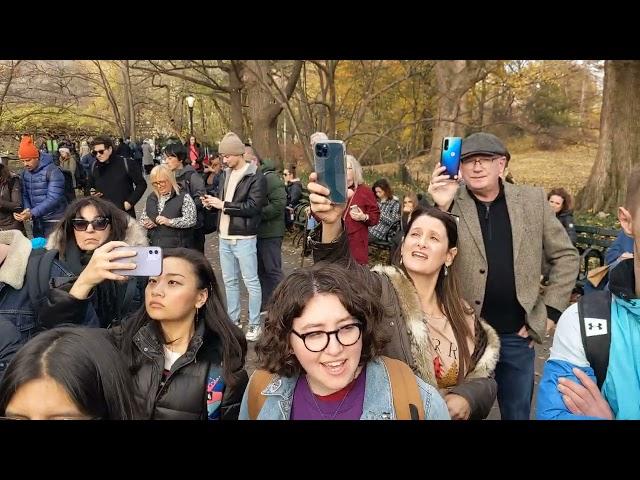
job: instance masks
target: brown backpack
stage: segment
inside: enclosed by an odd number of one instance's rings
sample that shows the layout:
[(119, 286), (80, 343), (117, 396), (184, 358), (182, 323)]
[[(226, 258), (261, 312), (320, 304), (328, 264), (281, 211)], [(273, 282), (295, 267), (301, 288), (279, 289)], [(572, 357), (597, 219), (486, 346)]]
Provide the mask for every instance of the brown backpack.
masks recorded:
[[(396, 420), (425, 420), (425, 413), (416, 378), (409, 366), (399, 360), (381, 356), (389, 374)], [(275, 374), (262, 370), (256, 370), (251, 377), (248, 387), (249, 391), (248, 404), (249, 419), (255, 420), (262, 408), (266, 399), (262, 392), (274, 378)]]

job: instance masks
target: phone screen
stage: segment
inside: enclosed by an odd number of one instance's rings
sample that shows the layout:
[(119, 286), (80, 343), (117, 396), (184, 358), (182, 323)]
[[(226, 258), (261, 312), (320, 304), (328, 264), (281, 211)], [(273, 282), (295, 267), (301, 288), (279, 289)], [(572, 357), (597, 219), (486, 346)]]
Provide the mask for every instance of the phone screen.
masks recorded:
[(442, 142), (441, 165), (446, 168), (445, 174), (449, 175), (451, 179), (458, 174), (460, 167), (460, 158), (462, 141), (462, 137), (445, 137)]
[(333, 203), (340, 204), (346, 203), (347, 199), (347, 173), (344, 142), (336, 140), (328, 140), (315, 144), (314, 149), (314, 166), (318, 183), (324, 186), (330, 190), (329, 198)]
[(138, 254), (133, 257), (129, 257), (118, 259), (113, 261), (117, 263), (135, 263), (137, 267), (133, 270), (113, 270), (114, 273), (125, 276), (159, 276), (162, 272), (162, 263), (163, 257), (162, 248), (151, 246), (146, 247), (117, 247), (113, 249), (114, 252), (119, 251), (134, 251)]

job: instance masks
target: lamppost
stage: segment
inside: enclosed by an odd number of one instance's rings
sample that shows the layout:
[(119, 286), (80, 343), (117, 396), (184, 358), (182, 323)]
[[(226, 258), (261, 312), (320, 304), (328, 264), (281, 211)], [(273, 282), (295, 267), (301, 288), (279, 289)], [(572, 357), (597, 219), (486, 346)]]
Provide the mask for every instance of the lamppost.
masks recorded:
[(190, 131), (190, 135), (192, 136), (194, 135), (193, 122), (193, 108), (195, 101), (195, 97), (191, 95), (185, 98), (189, 109)]

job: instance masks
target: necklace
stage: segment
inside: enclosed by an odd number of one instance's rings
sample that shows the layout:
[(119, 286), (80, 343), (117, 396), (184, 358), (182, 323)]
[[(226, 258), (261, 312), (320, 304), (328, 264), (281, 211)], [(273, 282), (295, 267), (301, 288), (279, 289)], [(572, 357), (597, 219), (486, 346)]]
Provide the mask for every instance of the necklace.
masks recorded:
[(355, 384), (355, 379), (352, 383), (348, 391), (343, 398), (336, 409), (333, 414), (327, 414), (323, 412), (320, 408), (315, 395), (311, 389), (310, 385), (306, 376), (305, 375), (305, 380), (307, 383), (308, 388), (316, 408), (322, 417), (331, 417), (327, 420), (334, 420), (341, 408), (347, 398), (351, 392)]

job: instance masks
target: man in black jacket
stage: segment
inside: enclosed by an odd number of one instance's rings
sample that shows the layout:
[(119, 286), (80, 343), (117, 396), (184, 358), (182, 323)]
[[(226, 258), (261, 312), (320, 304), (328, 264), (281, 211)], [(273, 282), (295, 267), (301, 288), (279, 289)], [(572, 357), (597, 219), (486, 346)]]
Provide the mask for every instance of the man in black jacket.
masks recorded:
[(258, 275), (257, 252), (257, 234), (262, 209), (266, 202), (266, 181), (259, 168), (245, 161), (245, 145), (235, 133), (229, 132), (220, 142), (219, 153), (226, 161), (228, 166), (225, 170), (220, 182), (219, 197), (205, 196), (204, 207), (220, 209), (218, 224), (220, 261), (227, 301), (228, 313), (233, 322), (239, 325), (240, 315), (240, 295), (238, 276), (239, 270), (249, 294), (249, 328), (245, 338), (250, 341), (255, 341), (260, 333), (261, 286)]
[(146, 190), (147, 184), (140, 169), (132, 159), (125, 159), (113, 153), (113, 144), (111, 138), (105, 136), (95, 137), (91, 144), (96, 160), (89, 175), (89, 186), (91, 195), (98, 196), (110, 201), (133, 217), (136, 217), (134, 206), (141, 198)]

